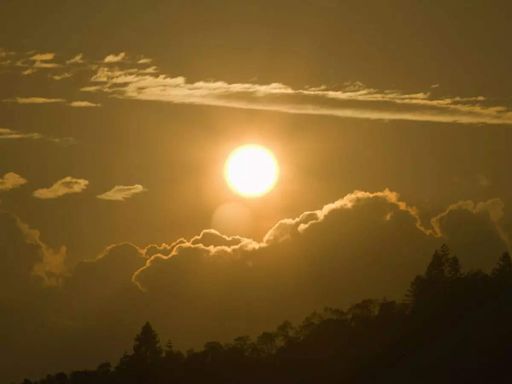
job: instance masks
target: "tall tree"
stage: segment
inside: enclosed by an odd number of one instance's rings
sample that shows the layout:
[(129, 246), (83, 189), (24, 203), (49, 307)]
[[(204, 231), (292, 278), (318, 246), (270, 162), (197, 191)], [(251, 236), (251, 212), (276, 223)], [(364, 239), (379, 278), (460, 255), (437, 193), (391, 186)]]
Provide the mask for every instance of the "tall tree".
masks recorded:
[(156, 362), (161, 358), (162, 354), (162, 349), (160, 345), (159, 337), (149, 322), (146, 322), (142, 328), (139, 334), (136, 336), (135, 341), (133, 348), (133, 356), (138, 359), (145, 362), (150, 364)]
[(158, 335), (154, 330), (149, 322), (146, 322), (139, 333), (135, 338), (132, 354), (124, 354), (119, 363), (116, 369), (117, 374), (123, 384), (136, 383), (134, 384), (156, 383), (156, 377), (158, 376), (162, 360), (162, 354), (163, 354)]
[(492, 271), (492, 277), (502, 280), (512, 280), (512, 260), (508, 252), (504, 252), (500, 257), (496, 265)]

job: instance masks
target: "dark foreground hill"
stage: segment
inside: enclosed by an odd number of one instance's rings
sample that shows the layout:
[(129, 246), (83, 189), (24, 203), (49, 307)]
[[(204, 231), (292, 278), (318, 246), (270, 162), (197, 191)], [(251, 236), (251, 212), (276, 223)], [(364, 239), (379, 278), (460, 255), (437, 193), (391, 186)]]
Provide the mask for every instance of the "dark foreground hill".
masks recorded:
[(313, 313), (296, 328), (286, 321), (273, 332), (264, 332), (254, 340), (242, 336), (229, 343), (207, 342), (202, 350), (184, 353), (174, 350), (170, 342), (162, 348), (156, 333), (147, 322), (135, 339), (132, 352), (123, 356), (117, 364), (103, 363), (96, 369), (53, 374), (36, 381), (25, 380), (23, 384), (95, 384), (252, 383), (409, 383), (512, 383), (512, 263), (508, 254), (504, 254), (490, 274), (477, 271), (463, 273), (457, 260), (445, 246), (435, 252), (424, 274), (416, 277), (412, 282), (404, 302), (365, 300), (346, 310), (327, 308), (321, 313)]

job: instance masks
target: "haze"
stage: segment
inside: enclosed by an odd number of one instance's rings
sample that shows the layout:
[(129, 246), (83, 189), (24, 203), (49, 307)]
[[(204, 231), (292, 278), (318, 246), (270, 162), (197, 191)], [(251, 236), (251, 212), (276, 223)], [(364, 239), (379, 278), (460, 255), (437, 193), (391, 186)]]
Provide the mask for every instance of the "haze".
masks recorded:
[[(510, 21), (510, 1), (390, 1), (134, 1), (17, 0), (0, 3), (0, 272), (0, 381), (7, 382), (55, 371), (96, 366), (100, 361), (118, 359), (144, 321), (149, 321), (181, 349), (200, 346), (210, 340), (229, 340), (242, 334), (254, 335), (285, 320), (298, 321), (315, 309), (352, 304), (368, 297), (401, 298), (411, 279), (425, 268), (434, 250), (446, 242), (467, 269), (491, 269), (501, 253), (510, 249), (512, 192), (511, 154), (512, 128)], [(279, 180), (272, 190), (256, 198), (246, 198), (230, 189), (224, 177), (224, 163), (232, 150), (250, 142), (271, 149), (279, 164)]]

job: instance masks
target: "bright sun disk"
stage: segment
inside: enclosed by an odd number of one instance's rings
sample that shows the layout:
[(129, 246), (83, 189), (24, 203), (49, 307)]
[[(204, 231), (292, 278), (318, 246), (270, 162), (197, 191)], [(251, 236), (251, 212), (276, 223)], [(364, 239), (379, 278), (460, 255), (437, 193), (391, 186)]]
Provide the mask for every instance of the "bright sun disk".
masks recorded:
[(278, 179), (279, 173), (279, 168), (276, 158), (270, 150), (262, 146), (254, 144), (249, 144), (238, 147), (231, 153), (226, 161), (224, 169), (224, 174), (229, 187), (241, 196), (252, 198), (261, 196), (269, 192), (275, 185)]

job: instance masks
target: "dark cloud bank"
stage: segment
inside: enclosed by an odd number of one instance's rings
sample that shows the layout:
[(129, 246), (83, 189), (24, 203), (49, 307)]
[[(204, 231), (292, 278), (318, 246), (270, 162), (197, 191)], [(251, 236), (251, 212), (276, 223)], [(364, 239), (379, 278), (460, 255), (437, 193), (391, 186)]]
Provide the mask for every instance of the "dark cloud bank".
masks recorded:
[(401, 200), (397, 194), (387, 190), (378, 193), (355, 192), (316, 211), (306, 212), (294, 219), (284, 219), (271, 228), (262, 241), (238, 237), (229, 237), (208, 229), (192, 239), (181, 239), (171, 243), (140, 248), (128, 243), (108, 246), (97, 258), (82, 262), (71, 268), (65, 265), (65, 247), (55, 250), (41, 241), (39, 233), (8, 213), (0, 213), (0, 265), (3, 276), (0, 282), (0, 355), (0, 377), (8, 379), (40, 375), (45, 372), (97, 365), (101, 361), (116, 358), (129, 344), (132, 336), (144, 321), (149, 320), (180, 348), (196, 347), (209, 340), (224, 340), (244, 334), (253, 334), (272, 327), (286, 319), (296, 321), (313, 310), (328, 306), (344, 306), (365, 298), (399, 298), (414, 275), (424, 268), (434, 249), (444, 242), (448, 243), (468, 269), (492, 267), (501, 252), (509, 248), (507, 231), (502, 227), (504, 208), (499, 198), (479, 203), (467, 201), (454, 204), (427, 222), (420, 220), (417, 210)]

